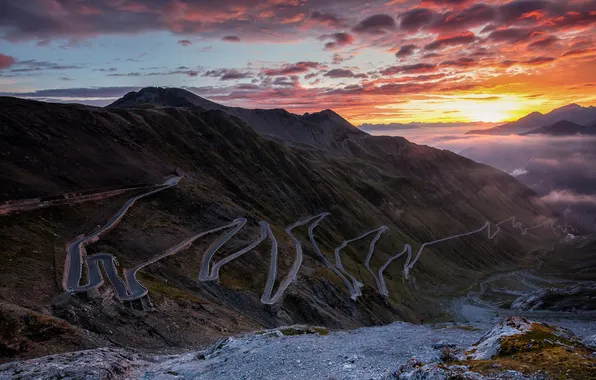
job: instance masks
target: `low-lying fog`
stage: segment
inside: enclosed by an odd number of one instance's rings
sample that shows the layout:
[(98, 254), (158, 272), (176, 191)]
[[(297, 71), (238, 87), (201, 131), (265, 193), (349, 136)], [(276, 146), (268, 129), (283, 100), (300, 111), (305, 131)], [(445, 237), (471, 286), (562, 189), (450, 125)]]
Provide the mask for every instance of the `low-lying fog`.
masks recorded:
[[(376, 128), (366, 130), (373, 135), (383, 135), (402, 136), (415, 143), (428, 145), (441, 149), (447, 149), (474, 160), (500, 169), (514, 176), (541, 196), (543, 201), (548, 202), (570, 219), (580, 228), (593, 231), (596, 223), (596, 136), (586, 136), (553, 137), (540, 135), (526, 136), (511, 135), (507, 136), (473, 135), (464, 134), (475, 127), (471, 124), (456, 125), (446, 124), (439, 126), (414, 126), (382, 129)], [(490, 127), (485, 124), (481, 127)]]

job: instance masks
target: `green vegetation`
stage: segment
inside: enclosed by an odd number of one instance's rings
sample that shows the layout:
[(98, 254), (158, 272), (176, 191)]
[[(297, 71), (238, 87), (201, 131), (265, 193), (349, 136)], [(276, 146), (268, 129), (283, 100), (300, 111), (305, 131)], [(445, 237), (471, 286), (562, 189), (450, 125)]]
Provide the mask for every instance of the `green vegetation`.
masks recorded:
[(170, 285), (163, 281), (149, 274), (143, 273), (137, 273), (137, 277), (141, 284), (148, 289), (152, 297), (157, 295), (158, 296), (181, 300), (186, 300), (196, 304), (201, 304), (205, 302), (201, 298), (194, 294), (181, 288)]
[(501, 373), (505, 370), (513, 370), (527, 374), (532, 374), (540, 372), (546, 373), (549, 379), (560, 380), (568, 379), (581, 380), (590, 380), (596, 378), (596, 358), (592, 354), (592, 350), (587, 349), (579, 340), (556, 327), (534, 322), (528, 332), (503, 338), (500, 349), (496, 357), (490, 360), (477, 360), (455, 361), (447, 363), (466, 365), (473, 371), (488, 375)]
[(303, 335), (316, 334), (324, 336), (329, 334), (329, 330), (325, 328), (321, 327), (289, 326), (291, 327), (281, 328), (279, 330), (283, 335), (288, 336)]
[(467, 331), (479, 331), (483, 329), (481, 329), (473, 326), (465, 325), (453, 325), (455, 326), (450, 326), (444, 327), (444, 328), (460, 330)]

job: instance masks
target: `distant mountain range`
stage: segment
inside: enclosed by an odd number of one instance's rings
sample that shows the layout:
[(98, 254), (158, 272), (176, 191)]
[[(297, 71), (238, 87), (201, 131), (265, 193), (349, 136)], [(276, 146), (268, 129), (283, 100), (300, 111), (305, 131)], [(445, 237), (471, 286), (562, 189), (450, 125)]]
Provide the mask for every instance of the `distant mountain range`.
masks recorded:
[[(596, 107), (592, 106), (588, 107), (583, 107), (577, 104), (572, 104), (558, 108), (546, 114), (538, 112), (534, 112), (516, 121), (492, 128), (481, 130), (472, 130), (466, 133), (466, 135), (478, 134), (487, 135), (535, 134), (539, 133), (544, 134), (553, 134), (558, 136), (565, 135), (571, 135), (579, 133), (584, 134), (595, 134), (589, 129), (596, 124)], [(565, 126), (569, 127), (569, 131), (566, 131)], [(561, 124), (558, 122), (566, 122)]]
[(596, 135), (596, 125), (589, 126), (581, 125), (566, 120), (562, 120), (555, 123), (551, 125), (534, 129), (528, 132), (520, 133), (520, 135), (537, 135), (535, 134), (554, 136), (586, 135)]

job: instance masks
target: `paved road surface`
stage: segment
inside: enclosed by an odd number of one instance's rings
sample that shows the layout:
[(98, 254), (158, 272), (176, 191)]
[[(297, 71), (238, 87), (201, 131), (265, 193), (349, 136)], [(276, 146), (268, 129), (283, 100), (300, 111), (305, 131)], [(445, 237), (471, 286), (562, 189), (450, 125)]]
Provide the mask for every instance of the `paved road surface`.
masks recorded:
[[(277, 278), (278, 262), (278, 243), (268, 223), (264, 221), (260, 222), (260, 235), (245, 247), (212, 264), (214, 254), (246, 225), (247, 219), (239, 218), (226, 225), (205, 231), (188, 238), (155, 257), (124, 272), (125, 282), (119, 277), (113, 256), (105, 252), (86, 257), (84, 246), (99, 239), (101, 235), (114, 228), (136, 201), (140, 199), (177, 185), (181, 177), (174, 177), (150, 191), (129, 199), (119, 211), (103, 226), (93, 233), (76, 239), (68, 244), (65, 267), (64, 288), (69, 292), (84, 292), (101, 286), (104, 281), (99, 265), (101, 264), (119, 299), (125, 301), (139, 299), (149, 292), (136, 278), (138, 271), (149, 265), (190, 247), (195, 240), (214, 233), (228, 230), (208, 247), (203, 255), (198, 281), (216, 281), (223, 266), (252, 250), (269, 237), (271, 244), (271, 259), (265, 289), (261, 298), (262, 304), (274, 304), (280, 299), (289, 285), (295, 281), (303, 260), (303, 250), (301, 242), (291, 233), (295, 228), (308, 225), (308, 235), (316, 254), (322, 259), (323, 263), (342, 279), (352, 299), (357, 299), (362, 293), (360, 288), (364, 285), (353, 275), (346, 270), (341, 261), (341, 250), (349, 244), (375, 234), (369, 246), (365, 261), (366, 268), (373, 276), (379, 293), (384, 296), (388, 296), (388, 290), (384, 277), (384, 272), (393, 261), (407, 254), (407, 258), (402, 271), (406, 279), (426, 247), (453, 239), (459, 238), (487, 231), (487, 237), (492, 240), (501, 230), (501, 225), (511, 221), (513, 229), (519, 229), (522, 236), (526, 236), (528, 231), (547, 225), (556, 233), (559, 228), (564, 233), (568, 226), (555, 226), (554, 221), (550, 219), (533, 227), (526, 228), (513, 217), (496, 224), (496, 229), (491, 233), (491, 222), (486, 222), (481, 228), (428, 242), (422, 244), (413, 259), (411, 244), (405, 244), (402, 251), (388, 259), (375, 273), (370, 265), (376, 244), (389, 227), (383, 226), (366, 232), (355, 238), (343, 241), (335, 250), (335, 263), (331, 263), (321, 251), (314, 237), (314, 230), (330, 213), (323, 213), (300, 220), (289, 226), (285, 230), (292, 240), (297, 255), (289, 272), (279, 285), (277, 291), (273, 294), (274, 285)], [(80, 284), (85, 256), (87, 272), (87, 283)]]
[(95, 288), (99, 286), (104, 282), (99, 267), (99, 262), (101, 262), (107, 274), (119, 297), (127, 297), (129, 294), (118, 275), (113, 260), (113, 256), (109, 254), (101, 254), (92, 256), (87, 259), (87, 283), (82, 285), (80, 283), (83, 267), (83, 260), (86, 255), (85, 249), (85, 245), (98, 240), (100, 236), (115, 227), (121, 219), (137, 200), (172, 187), (177, 185), (181, 177), (173, 177), (155, 189), (129, 199), (119, 211), (103, 226), (96, 231), (88, 235), (76, 239), (68, 244), (66, 249), (67, 253), (65, 264), (65, 274), (63, 282), (63, 287), (69, 292), (84, 292)]

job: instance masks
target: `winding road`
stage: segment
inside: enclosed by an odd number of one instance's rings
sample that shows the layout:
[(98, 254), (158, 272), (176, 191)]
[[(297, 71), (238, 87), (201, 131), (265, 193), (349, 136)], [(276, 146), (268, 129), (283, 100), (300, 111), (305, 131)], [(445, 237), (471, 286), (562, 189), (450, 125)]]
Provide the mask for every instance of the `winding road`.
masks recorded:
[[(318, 246), (314, 234), (315, 228), (330, 214), (326, 212), (299, 220), (285, 229), (294, 245), (296, 255), (292, 267), (274, 293), (274, 289), (278, 268), (278, 243), (267, 221), (260, 221), (260, 235), (243, 248), (214, 263), (213, 258), (217, 251), (241, 230), (247, 223), (247, 218), (238, 218), (228, 224), (199, 233), (188, 238), (149, 260), (123, 272), (124, 280), (119, 277), (114, 256), (108, 253), (102, 253), (86, 256), (85, 246), (98, 240), (100, 236), (114, 228), (136, 201), (177, 185), (181, 177), (174, 177), (152, 190), (129, 199), (117, 213), (103, 226), (91, 234), (77, 238), (67, 245), (63, 286), (68, 293), (86, 292), (102, 285), (104, 281), (100, 267), (100, 262), (104, 270), (105, 274), (115, 290), (117, 298), (122, 301), (130, 301), (142, 298), (149, 292), (136, 278), (138, 271), (153, 263), (191, 247), (196, 240), (208, 235), (229, 230), (220, 236), (207, 248), (202, 257), (198, 280), (202, 282), (219, 280), (219, 271), (223, 266), (249, 252), (269, 238), (271, 245), (271, 258), (265, 288), (260, 300), (263, 304), (272, 305), (279, 301), (290, 284), (295, 281), (303, 260), (303, 248), (301, 243), (292, 232), (295, 228), (308, 225), (309, 239), (315, 252), (325, 265), (342, 279), (353, 300), (361, 296), (364, 284), (342, 266), (341, 251), (349, 244), (373, 235), (365, 260), (365, 266), (374, 278), (378, 292), (383, 296), (388, 296), (388, 290), (383, 273), (391, 263), (406, 254), (408, 255), (402, 270), (406, 279), (427, 246), (487, 231), (487, 236), (490, 241), (501, 231), (501, 225), (511, 221), (513, 229), (519, 229), (522, 236), (527, 235), (528, 231), (548, 225), (556, 235), (558, 228), (565, 234), (568, 225), (556, 226), (554, 220), (550, 219), (532, 227), (524, 228), (522, 223), (512, 217), (496, 224), (496, 229), (491, 232), (491, 222), (487, 221), (481, 228), (428, 242), (422, 244), (413, 257), (411, 244), (405, 244), (403, 250), (388, 259), (375, 274), (370, 264), (377, 243), (389, 227), (384, 226), (368, 231), (352, 239), (343, 241), (334, 251), (335, 263), (330, 262)], [(83, 262), (86, 262), (86, 284), (80, 284), (83, 273)]]
[(84, 292), (98, 287), (103, 284), (103, 278), (98, 264), (101, 262), (106, 272), (120, 299), (125, 299), (131, 295), (124, 284), (117, 274), (112, 255), (103, 253), (91, 256), (86, 258), (87, 278), (87, 283), (82, 285), (79, 283), (83, 273), (83, 260), (86, 255), (85, 246), (100, 239), (100, 236), (115, 227), (126, 213), (134, 204), (138, 200), (177, 185), (181, 177), (174, 177), (167, 180), (164, 184), (157, 186), (157, 188), (129, 199), (117, 213), (103, 226), (96, 231), (88, 235), (76, 239), (68, 244), (66, 248), (67, 254), (65, 260), (65, 271), (63, 279), (63, 286), (65, 290), (71, 293), (80, 292)]

